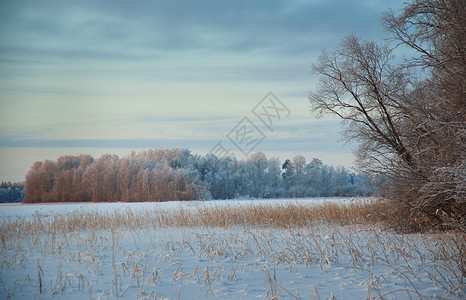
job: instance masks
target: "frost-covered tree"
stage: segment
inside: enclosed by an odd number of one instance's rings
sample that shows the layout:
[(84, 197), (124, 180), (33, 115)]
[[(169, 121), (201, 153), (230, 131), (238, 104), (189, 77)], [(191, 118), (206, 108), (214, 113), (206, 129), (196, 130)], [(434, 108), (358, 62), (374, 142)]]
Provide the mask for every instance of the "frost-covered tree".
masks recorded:
[(323, 53), (312, 69), (320, 78), (319, 88), (308, 96), (317, 116), (325, 114), (335, 115), (344, 120), (345, 129), (344, 136), (350, 140), (357, 141), (360, 146), (357, 152), (357, 164), (361, 170), (378, 173), (387, 179), (383, 188), (386, 197), (390, 199), (398, 210), (395, 214), (404, 214), (405, 225), (415, 227), (426, 224), (454, 226), (466, 231), (466, 192), (464, 185), (466, 150), (466, 6), (464, 1), (454, 0), (416, 0), (406, 4), (402, 13), (397, 16), (390, 12), (384, 16), (384, 23), (397, 45), (405, 45), (417, 54), (402, 64), (394, 57), (394, 49), (385, 44), (362, 40), (352, 35), (345, 38), (334, 51)]
[[(38, 202), (97, 201), (102, 202), (123, 201), (127, 202), (208, 199), (226, 199), (242, 197), (267, 198), (280, 197), (301, 197), (342, 195), (341, 191), (334, 188), (338, 184), (340, 175), (334, 172), (333, 168), (323, 165), (321, 161), (314, 159), (308, 164), (303, 156), (298, 155), (282, 164), (277, 158), (268, 159), (264, 153), (258, 152), (251, 155), (249, 159), (239, 161), (231, 157), (221, 158), (209, 154), (204, 157), (196, 155), (185, 149), (155, 149), (132, 154), (122, 158), (107, 154), (95, 160), (88, 155), (70, 156), (63, 156), (54, 161), (36, 162), (28, 173), (26, 179), (26, 202)], [(353, 194), (361, 189), (359, 183), (350, 187)], [(349, 175), (346, 169), (340, 167), (339, 172)]]
[(24, 183), (20, 182), (19, 183), (5, 182), (1, 182), (0, 187), (0, 203), (18, 203), (23, 201), (24, 197), (25, 196), (23, 191), (24, 189)]

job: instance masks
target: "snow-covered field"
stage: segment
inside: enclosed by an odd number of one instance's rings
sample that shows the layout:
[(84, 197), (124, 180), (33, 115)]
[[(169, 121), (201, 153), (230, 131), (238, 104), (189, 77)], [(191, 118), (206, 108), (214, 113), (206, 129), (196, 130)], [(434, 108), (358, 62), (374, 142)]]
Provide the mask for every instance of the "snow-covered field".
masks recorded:
[[(359, 199), (328, 199), (232, 200), (153, 203), (111, 203), (24, 205), (0, 205), (1, 238), (0, 265), (0, 298), (25, 299), (166, 299), (216, 298), (223, 299), (353, 299), (377, 298), (400, 299), (438, 298), (464, 299), (464, 276), (453, 259), (461, 246), (455, 246), (454, 234), (430, 234), (402, 235), (373, 227), (354, 225), (348, 226), (320, 223), (303, 227), (279, 228), (266, 224), (260, 226), (244, 225), (228, 227), (200, 226), (154, 226), (146, 220), (153, 215), (159, 216), (177, 211), (194, 211), (199, 208), (226, 207), (247, 205), (266, 206), (293, 204), (316, 205), (327, 202), (346, 204)], [(70, 220), (100, 220), (97, 215), (116, 216), (132, 220), (125, 223), (138, 225), (110, 227), (104, 224), (88, 225), (85, 230), (77, 230)]]
[(313, 205), (324, 203), (350, 203), (356, 201), (365, 201), (370, 198), (344, 198), (336, 197), (334, 198), (318, 198), (278, 199), (246, 199), (198, 201), (184, 201), (152, 202), (126, 203), (121, 202), (115, 203), (66, 203), (55, 204), (51, 203), (45, 204), (32, 204), (28, 205), (18, 204), (0, 204), (0, 220), (10, 217), (29, 217), (38, 213), (45, 216), (52, 215), (58, 213), (63, 214), (77, 212), (88, 211), (111, 212), (117, 210), (124, 210), (128, 208), (135, 212), (154, 209), (168, 210), (180, 208), (193, 208), (201, 206), (205, 207), (232, 206), (243, 206), (251, 204), (278, 205), (286, 203)]

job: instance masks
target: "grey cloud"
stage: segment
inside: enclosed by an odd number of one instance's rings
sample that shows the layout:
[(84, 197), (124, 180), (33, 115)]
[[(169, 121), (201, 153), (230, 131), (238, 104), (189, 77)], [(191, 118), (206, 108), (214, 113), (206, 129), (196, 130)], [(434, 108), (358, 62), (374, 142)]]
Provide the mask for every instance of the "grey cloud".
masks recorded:
[(19, 147), (40, 148), (128, 148), (132, 149), (141, 148), (145, 149), (154, 148), (185, 148), (196, 149), (200, 147), (207, 147), (211, 145), (215, 145), (216, 140), (182, 139), (159, 139), (155, 140), (147, 139), (95, 139), (91, 140), (87, 139), (58, 140), (46, 139), (0, 139), (0, 148), (15, 148)]
[(382, 31), (376, 26), (380, 13), (387, 6), (398, 7), (400, 0), (387, 3), (381, 0), (370, 1), (375, 5), (370, 5), (368, 0), (347, 1), (343, 0), (292, 1), (276, 0), (246, 1), (218, 1), (214, 0), (200, 1), (40, 1), (3, 1), (0, 5), (0, 55), (5, 62), (0, 62), (0, 76), (23, 78), (34, 78), (48, 74), (75, 80), (91, 74), (97, 78), (110, 77), (126, 80), (179, 81), (238, 81), (257, 82), (274, 81), (286, 82), (308, 79), (311, 64), (323, 48), (334, 48), (344, 35), (355, 32), (366, 37), (375, 37)]
[[(85, 51), (86, 47), (100, 49), (105, 52), (100, 58), (111, 58), (118, 53), (127, 53), (129, 49), (142, 48), (146, 51), (174, 51), (200, 49), (208, 49), (214, 51), (251, 51), (264, 48), (270, 54), (301, 54), (324, 45), (314, 42), (324, 36), (333, 36), (339, 39), (341, 35), (361, 31), (362, 35), (380, 31), (375, 25), (380, 13), (386, 5), (384, 1), (375, 2), (379, 5), (368, 5), (366, 1), (311, 1), (307, 2), (273, 1), (215, 1), (146, 1), (142, 2), (126, 1), (85, 1), (73, 2), (53, 1), (31, 1), (28, 5), (22, 2), (16, 6), (11, 3), (5, 8), (14, 14), (0, 22), (2, 28), (8, 28), (20, 35), (24, 34), (53, 47), (55, 43), (64, 43), (60, 48), (70, 52), (69, 47), (81, 45), (76, 51)], [(136, 52), (129, 55), (135, 57), (141, 55)], [(394, 5), (400, 6), (397, 0)], [(92, 52), (88, 53), (93, 58)]]
[(194, 115), (196, 116), (188, 115), (184, 115), (172, 116), (174, 115), (166, 116), (159, 115), (157, 116), (143, 117), (137, 118), (131, 121), (131, 123), (164, 122), (173, 122), (177, 123), (181, 122), (196, 123), (200, 123), (212, 125), (219, 123), (228, 123), (235, 122), (238, 118), (234, 116), (228, 115), (219, 116), (221, 115), (214, 116), (210, 115), (201, 116), (203, 115)]
[(315, 138), (306, 140), (301, 137), (291, 138), (275, 139), (272, 137), (266, 140), (261, 144), (257, 148), (258, 151), (262, 151), (266, 152), (271, 151), (283, 151), (299, 153), (310, 152), (322, 152), (333, 153), (350, 152), (356, 147), (353, 145), (346, 144), (336, 141), (334, 136), (327, 136), (325, 137)]
[[(199, 150), (207, 152), (213, 148), (220, 140), (233, 151), (238, 150), (224, 138), (220, 137), (219, 139), (153, 139), (71, 139), (67, 140), (61, 139), (0, 139), (0, 148), (16, 148), (20, 147), (35, 148), (127, 148), (134, 149), (138, 148), (142, 149), (157, 148), (186, 148)], [(352, 151), (354, 145), (347, 145), (336, 142), (333, 136), (317, 138), (310, 140), (306, 140), (302, 138), (275, 138), (271, 136), (260, 143), (253, 151), (275, 152), (282, 151), (301, 153), (306, 152), (321, 152), (336, 153)]]

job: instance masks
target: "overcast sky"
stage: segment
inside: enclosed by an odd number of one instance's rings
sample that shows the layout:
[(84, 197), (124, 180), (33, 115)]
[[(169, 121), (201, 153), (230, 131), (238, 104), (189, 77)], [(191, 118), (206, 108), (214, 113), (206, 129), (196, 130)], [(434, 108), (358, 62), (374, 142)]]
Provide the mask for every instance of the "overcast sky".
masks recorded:
[[(238, 159), (243, 159), (246, 145), (239, 145), (237, 131), (246, 124), (260, 133), (248, 147), (255, 146), (253, 151), (262, 151), (269, 157), (290, 158), (296, 154), (302, 154), (309, 160), (316, 156), (328, 164), (352, 166), (352, 146), (339, 143), (339, 121), (325, 119), (318, 120), (310, 113), (307, 96), (317, 79), (308, 72), (323, 49), (333, 49), (344, 36), (353, 33), (365, 39), (380, 40), (387, 36), (378, 24), (381, 13), (389, 8), (399, 10), (403, 1), (372, 0), (228, 1), (36, 1), (15, 1), (0, 1), (0, 180), (22, 181), (33, 161), (56, 158), (60, 155), (86, 153), (96, 156), (107, 153), (125, 156), (133, 149), (188, 147), (195, 153), (206, 154), (220, 142), (224, 148), (233, 151)], [(263, 110), (274, 105), (278, 105), (271, 111)]]

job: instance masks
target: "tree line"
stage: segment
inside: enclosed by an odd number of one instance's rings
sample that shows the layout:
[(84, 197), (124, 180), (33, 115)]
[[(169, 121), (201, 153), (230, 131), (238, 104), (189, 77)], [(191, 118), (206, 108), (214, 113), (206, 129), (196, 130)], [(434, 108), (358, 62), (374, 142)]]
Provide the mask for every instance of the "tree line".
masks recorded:
[(0, 203), (18, 203), (22, 202), (25, 196), (23, 191), (24, 189), (24, 183), (22, 182), (15, 183), (9, 182), (1, 182), (0, 187)]
[(344, 167), (334, 167), (325, 165), (317, 158), (308, 163), (304, 157), (299, 155), (282, 163), (276, 158), (267, 159), (266, 155), (261, 152), (254, 153), (246, 160), (240, 161), (230, 157), (220, 158), (210, 154), (203, 156), (193, 154), (187, 149), (151, 149), (138, 153), (133, 152), (124, 158), (108, 154), (95, 159), (89, 155), (61, 156), (55, 161), (48, 160), (35, 162), (26, 176), (25, 188), (26, 192), (25, 203), (59, 202), (108, 202), (121, 201), (125, 202), (239, 198), (243, 197), (262, 198), (332, 196), (370, 196), (375, 192), (365, 175), (352, 173)]
[[(406, 4), (399, 14), (389, 11), (383, 15), (382, 24), (392, 36), (391, 42), (378, 43), (373, 41), (365, 41), (353, 35), (346, 37), (334, 51), (324, 51), (313, 68), (313, 72), (321, 78), (318, 88), (310, 93), (309, 99), (317, 116), (329, 114), (338, 116), (345, 121), (345, 137), (359, 143), (357, 163), (361, 171), (376, 173), (387, 179), (381, 187), (383, 193), (393, 204), (396, 223), (415, 230), (427, 226), (445, 226), (466, 231), (466, 12), (466, 2), (462, 0), (414, 0)], [(396, 57), (394, 53), (407, 50), (408, 56), (403, 59)]]

